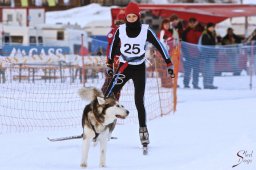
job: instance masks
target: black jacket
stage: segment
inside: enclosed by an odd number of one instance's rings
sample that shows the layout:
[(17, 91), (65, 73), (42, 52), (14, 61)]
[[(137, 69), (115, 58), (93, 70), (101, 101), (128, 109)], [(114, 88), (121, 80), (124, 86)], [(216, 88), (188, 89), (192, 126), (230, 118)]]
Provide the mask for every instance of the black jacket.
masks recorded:
[(201, 44), (204, 46), (201, 47), (201, 51), (202, 53), (201, 58), (205, 59), (210, 58), (217, 58), (218, 51), (215, 48), (216, 43), (216, 39), (215, 34), (209, 31), (204, 31), (202, 35), (202, 40)]
[[(233, 43), (238, 44), (242, 42), (242, 38), (239, 36), (235, 34), (233, 34), (232, 37), (234, 38), (235, 42)], [(232, 45), (230, 44), (225, 43), (229, 40), (229, 35), (225, 35), (223, 38), (222, 45)]]
[(202, 33), (202, 45), (216, 45), (216, 39), (214, 35), (214, 34), (209, 31), (206, 31)]

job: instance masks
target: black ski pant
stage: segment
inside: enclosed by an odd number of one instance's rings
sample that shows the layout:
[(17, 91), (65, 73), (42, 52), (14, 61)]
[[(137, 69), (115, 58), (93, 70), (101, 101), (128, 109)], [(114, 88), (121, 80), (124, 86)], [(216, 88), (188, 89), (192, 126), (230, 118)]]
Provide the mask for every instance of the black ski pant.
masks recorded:
[(120, 74), (117, 82), (115, 85), (116, 76), (118, 76), (118, 73), (120, 68), (125, 63), (120, 63), (119, 67), (118, 67), (117, 71), (109, 85), (106, 91), (105, 96), (109, 96), (109, 94), (119, 92), (128, 80), (132, 79), (134, 86), (135, 91), (134, 98), (136, 107), (138, 114), (139, 123), (140, 127), (145, 127), (146, 125), (146, 113), (144, 103), (144, 97), (145, 89), (146, 77), (145, 62), (139, 65), (128, 65), (124, 70), (121, 76)]

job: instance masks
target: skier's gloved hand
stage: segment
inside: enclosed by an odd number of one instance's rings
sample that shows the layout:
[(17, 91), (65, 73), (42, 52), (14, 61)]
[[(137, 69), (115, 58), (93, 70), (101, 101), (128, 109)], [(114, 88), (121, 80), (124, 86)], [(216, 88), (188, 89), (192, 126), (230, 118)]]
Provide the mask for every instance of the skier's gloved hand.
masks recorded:
[(113, 65), (111, 64), (107, 64), (106, 72), (108, 76), (113, 76)]
[(172, 78), (176, 77), (175, 76), (174, 72), (174, 68), (173, 65), (169, 65), (168, 67), (167, 65), (167, 69), (168, 73), (171, 77)]

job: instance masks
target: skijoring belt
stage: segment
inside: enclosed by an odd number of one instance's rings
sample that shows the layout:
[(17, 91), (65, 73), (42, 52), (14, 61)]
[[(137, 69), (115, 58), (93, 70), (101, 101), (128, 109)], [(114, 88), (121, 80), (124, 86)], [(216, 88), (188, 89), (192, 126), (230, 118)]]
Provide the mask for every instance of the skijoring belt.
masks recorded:
[(145, 54), (142, 55), (138, 57), (128, 57), (122, 54), (119, 56), (123, 58), (122, 59), (129, 63), (130, 62), (138, 62), (144, 59), (145, 58)]

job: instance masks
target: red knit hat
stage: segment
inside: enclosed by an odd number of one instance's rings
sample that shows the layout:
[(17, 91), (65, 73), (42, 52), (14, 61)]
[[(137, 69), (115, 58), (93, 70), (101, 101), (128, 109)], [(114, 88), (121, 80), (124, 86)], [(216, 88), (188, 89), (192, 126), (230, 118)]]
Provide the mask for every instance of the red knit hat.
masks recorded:
[(125, 10), (125, 16), (127, 16), (127, 15), (132, 13), (138, 16), (139, 18), (140, 14), (140, 10), (138, 5), (136, 4), (138, 3), (130, 2), (127, 6)]

